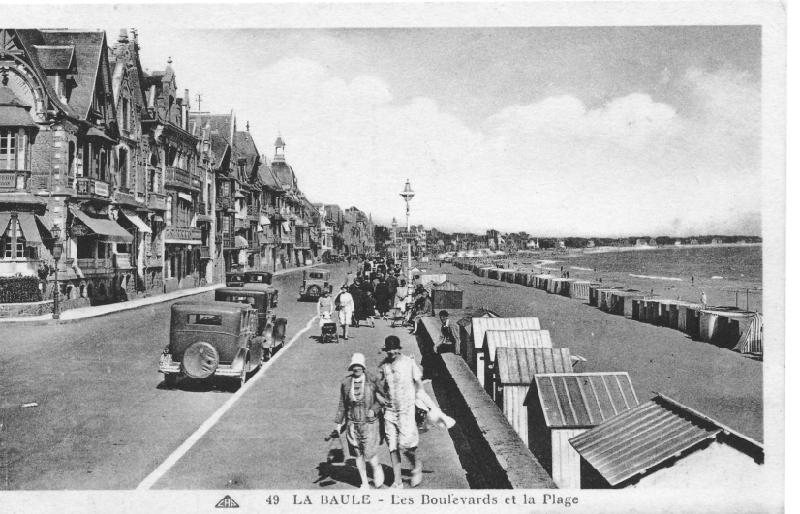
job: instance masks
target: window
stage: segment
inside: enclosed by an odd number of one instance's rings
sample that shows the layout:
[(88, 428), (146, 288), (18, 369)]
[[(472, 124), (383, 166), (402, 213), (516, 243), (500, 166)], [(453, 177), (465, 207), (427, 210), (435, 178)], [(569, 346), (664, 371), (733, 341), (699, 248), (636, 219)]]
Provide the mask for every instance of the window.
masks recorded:
[(107, 244), (104, 242), (99, 242), (98, 240), (97, 247), (97, 258), (101, 259), (106, 258), (106, 250)]
[(68, 176), (71, 178), (75, 176), (75, 168), (76, 146), (74, 141), (70, 141), (68, 145)]
[(3, 240), (2, 248), (3, 252), (2, 255), (4, 259), (19, 259), (25, 257), (25, 241), (20, 230), (19, 223), (16, 219), (12, 219), (6, 231), (3, 235), (2, 242)]
[(128, 153), (126, 149), (120, 147), (119, 152), (119, 175), (120, 179), (119, 183), (119, 187), (123, 189), (128, 189)]
[(89, 259), (94, 258), (94, 247), (93, 242), (91, 239), (83, 237), (79, 237), (77, 241), (77, 259)]
[(122, 103), (121, 107), (122, 115), (122, 129), (129, 132), (130, 126), (129, 100), (126, 98), (122, 98)]
[(220, 315), (198, 314), (189, 314), (187, 318), (187, 323), (192, 324), (210, 325), (214, 325), (218, 326), (222, 324), (222, 318)]
[(17, 144), (18, 132), (16, 128), (11, 128), (7, 129), (0, 129), (0, 170), (6, 170), (17, 169)]
[(105, 149), (101, 149), (99, 153), (99, 179), (102, 181), (106, 181), (107, 163), (107, 153)]

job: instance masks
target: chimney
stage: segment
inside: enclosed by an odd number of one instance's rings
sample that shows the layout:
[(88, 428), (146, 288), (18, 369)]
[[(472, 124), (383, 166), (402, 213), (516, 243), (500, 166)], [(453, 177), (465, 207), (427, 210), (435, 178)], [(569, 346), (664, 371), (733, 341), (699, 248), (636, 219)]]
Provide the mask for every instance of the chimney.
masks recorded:
[(189, 109), (190, 111), (189, 96), (189, 90), (184, 88), (184, 95), (182, 103), (181, 101), (182, 117), (182, 128), (188, 132)]

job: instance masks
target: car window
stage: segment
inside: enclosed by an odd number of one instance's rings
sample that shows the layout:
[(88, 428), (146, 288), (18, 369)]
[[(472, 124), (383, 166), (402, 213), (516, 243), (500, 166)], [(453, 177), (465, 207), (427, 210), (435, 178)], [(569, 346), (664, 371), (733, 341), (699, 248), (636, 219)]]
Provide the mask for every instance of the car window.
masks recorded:
[(322, 279), (323, 277), (321, 273), (313, 273), (309, 276), (314, 279)]
[(256, 304), (256, 299), (252, 296), (228, 296), (226, 301), (232, 302), (236, 302), (245, 304), (254, 305)]
[(187, 323), (191, 324), (210, 325), (216, 325), (218, 326), (222, 324), (222, 318), (220, 315), (198, 314), (189, 314), (187, 318)]

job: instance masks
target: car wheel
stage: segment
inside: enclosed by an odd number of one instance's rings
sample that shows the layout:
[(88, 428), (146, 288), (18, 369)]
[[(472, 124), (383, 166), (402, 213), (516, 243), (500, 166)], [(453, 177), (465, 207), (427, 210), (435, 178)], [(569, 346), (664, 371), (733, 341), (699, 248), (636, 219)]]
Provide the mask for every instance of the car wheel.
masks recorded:
[(315, 299), (319, 297), (321, 293), (321, 291), (320, 287), (316, 286), (312, 286), (308, 288), (307, 292), (307, 296)]

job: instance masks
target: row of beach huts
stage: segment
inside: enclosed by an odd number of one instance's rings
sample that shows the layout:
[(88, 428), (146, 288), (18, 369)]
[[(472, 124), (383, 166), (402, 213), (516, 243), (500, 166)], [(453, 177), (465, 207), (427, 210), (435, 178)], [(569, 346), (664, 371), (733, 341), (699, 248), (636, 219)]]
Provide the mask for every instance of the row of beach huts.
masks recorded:
[(763, 356), (763, 316), (759, 313), (731, 307), (713, 307), (685, 301), (657, 297), (651, 294), (621, 286), (597, 283), (585, 280), (558, 277), (544, 272), (526, 268), (505, 268), (474, 260), (456, 260), (452, 263), (458, 268), (468, 270), (480, 277), (532, 287), (586, 302), (606, 312), (643, 322), (679, 330), (692, 338), (745, 354)]
[[(494, 401), (509, 423), (559, 488), (690, 487), (702, 482), (737, 487), (754, 479), (754, 474), (761, 472), (764, 456), (761, 444), (662, 394), (656, 394), (646, 402), (637, 398), (629, 373), (622, 371), (585, 371), (586, 359), (571, 353), (569, 348), (556, 345), (537, 317), (504, 317), (485, 309), (473, 312), (454, 309), (450, 313), (456, 315), (456, 343), (453, 351), (463, 358), (488, 396)], [(442, 332), (439, 319), (423, 317), (423, 324), (432, 341), (436, 341)]]

